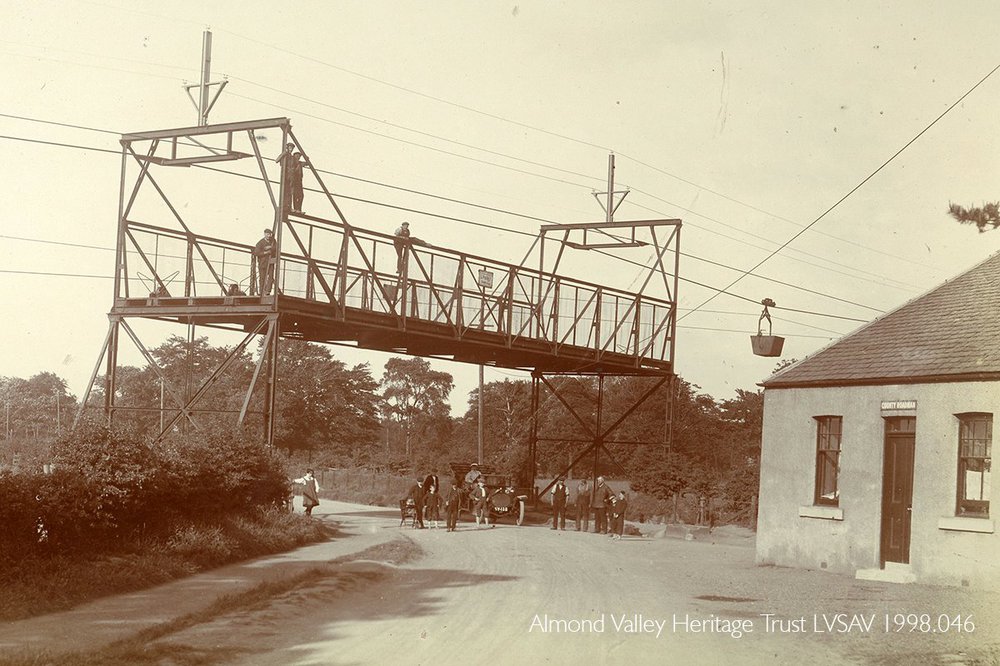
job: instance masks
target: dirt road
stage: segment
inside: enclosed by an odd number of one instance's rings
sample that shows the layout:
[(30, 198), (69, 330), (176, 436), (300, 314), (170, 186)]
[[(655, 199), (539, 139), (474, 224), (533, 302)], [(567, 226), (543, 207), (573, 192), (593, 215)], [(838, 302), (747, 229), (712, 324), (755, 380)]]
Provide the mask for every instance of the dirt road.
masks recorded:
[(281, 595), (265, 606), (227, 615), (157, 641), (188, 653), (211, 653), (235, 663), (257, 665), (364, 664), (644, 664), (683, 663), (687, 664), (1000, 663), (1000, 615), (993, 597), (973, 590), (874, 583), (826, 573), (753, 566), (752, 538), (721, 529), (709, 541), (634, 537), (615, 542), (604, 536), (573, 531), (552, 531), (546, 526), (502, 526), (485, 531), (465, 522), (458, 531), (399, 529), (397, 513), (347, 505), (323, 505), (349, 531), (397, 531), (401, 553), (419, 546), (422, 556), (398, 566), (369, 559), (338, 566), (339, 573), (312, 586)]

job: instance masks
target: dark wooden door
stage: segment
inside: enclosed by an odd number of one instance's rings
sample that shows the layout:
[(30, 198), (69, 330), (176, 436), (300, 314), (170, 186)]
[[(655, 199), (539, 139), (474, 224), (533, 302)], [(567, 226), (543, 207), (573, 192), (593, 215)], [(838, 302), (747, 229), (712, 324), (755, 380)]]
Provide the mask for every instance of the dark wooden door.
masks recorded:
[(886, 420), (883, 477), (881, 540), (881, 563), (890, 562), (909, 563), (909, 553), (915, 444), (915, 417), (894, 417)]

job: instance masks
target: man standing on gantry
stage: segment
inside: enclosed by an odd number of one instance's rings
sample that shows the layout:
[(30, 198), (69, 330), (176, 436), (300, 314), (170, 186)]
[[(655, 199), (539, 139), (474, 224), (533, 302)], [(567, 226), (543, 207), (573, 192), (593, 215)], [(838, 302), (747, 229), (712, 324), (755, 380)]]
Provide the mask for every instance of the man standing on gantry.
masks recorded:
[(259, 286), (259, 295), (265, 296), (270, 294), (274, 276), (274, 269), (277, 249), (272, 229), (266, 228), (263, 236), (256, 244), (253, 251)]
[(287, 143), (284, 150), (274, 161), (282, 166), (283, 180), (285, 188), (286, 200), (290, 204), (292, 212), (301, 212), (304, 195), (303, 182), (303, 173), (304, 167), (307, 162), (303, 160), (301, 152), (296, 152), (294, 143)]
[(406, 251), (406, 247), (410, 239), (409, 222), (404, 222), (395, 230), (393, 241), (394, 247), (397, 254), (397, 273), (402, 275), (404, 264), (404, 259)]

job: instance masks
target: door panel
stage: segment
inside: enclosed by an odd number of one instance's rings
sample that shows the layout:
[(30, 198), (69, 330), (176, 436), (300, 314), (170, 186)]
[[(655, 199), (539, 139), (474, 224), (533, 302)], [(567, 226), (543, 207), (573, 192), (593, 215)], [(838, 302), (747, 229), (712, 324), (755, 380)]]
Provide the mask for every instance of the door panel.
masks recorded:
[(886, 420), (886, 429), (883, 472), (882, 520), (881, 531), (881, 562), (909, 563), (909, 551), (915, 446), (915, 417), (898, 417)]

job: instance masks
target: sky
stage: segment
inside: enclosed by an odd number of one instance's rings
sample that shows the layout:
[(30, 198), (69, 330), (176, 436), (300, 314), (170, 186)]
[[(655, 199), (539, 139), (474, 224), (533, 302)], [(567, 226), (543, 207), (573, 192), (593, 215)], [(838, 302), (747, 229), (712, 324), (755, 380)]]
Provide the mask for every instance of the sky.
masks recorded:
[[(756, 332), (763, 297), (774, 299), (773, 333), (786, 338), (783, 358), (802, 358), (1000, 251), (1000, 231), (982, 234), (947, 217), (948, 202), (970, 205), (1000, 198), (996, 107), (1000, 99), (1000, 50), (992, 44), (1000, 7), (996, 2), (589, 2), (187, 2), (11, 0), (0, 5), (0, 82), (5, 93), (0, 109), (0, 290), (3, 294), (0, 377), (56, 372), (82, 397), (104, 341), (111, 302), (120, 166), (118, 134), (194, 125), (197, 116), (181, 85), (198, 80), (203, 30), (213, 30), (212, 77), (229, 81), (209, 117), (213, 124), (285, 116), (316, 167), (338, 174), (325, 180), (351, 224), (389, 233), (407, 219), (416, 235), (434, 244), (518, 264), (544, 223), (601, 222), (605, 215), (592, 194), (607, 189), (608, 155), (615, 153), (615, 189), (629, 189), (614, 219), (680, 218), (682, 226), (676, 368), (682, 377), (719, 400), (757, 387), (780, 359), (752, 356), (748, 336)], [(637, 247), (610, 258), (569, 250), (561, 273), (627, 289), (638, 283), (651, 250)], [(196, 220), (206, 234), (220, 225), (235, 240), (253, 243), (270, 220), (250, 207), (239, 219), (215, 220), (210, 209)], [(454, 375), (453, 412), (460, 413), (477, 382), (478, 366), (435, 361), (433, 365)], [(377, 378), (389, 356), (334, 346), (334, 355), (350, 364), (368, 362)], [(150, 326), (140, 334), (150, 347), (186, 329)], [(529, 378), (525, 373), (487, 368), (486, 381)], [(202, 185), (232, 199), (231, 183), (216, 178)], [(216, 345), (236, 342), (222, 334), (204, 331)], [(272, 139), (263, 149), (277, 155), (281, 141)], [(139, 356), (123, 352), (123, 363), (140, 364)], [(305, 210), (323, 203), (307, 192)]]

